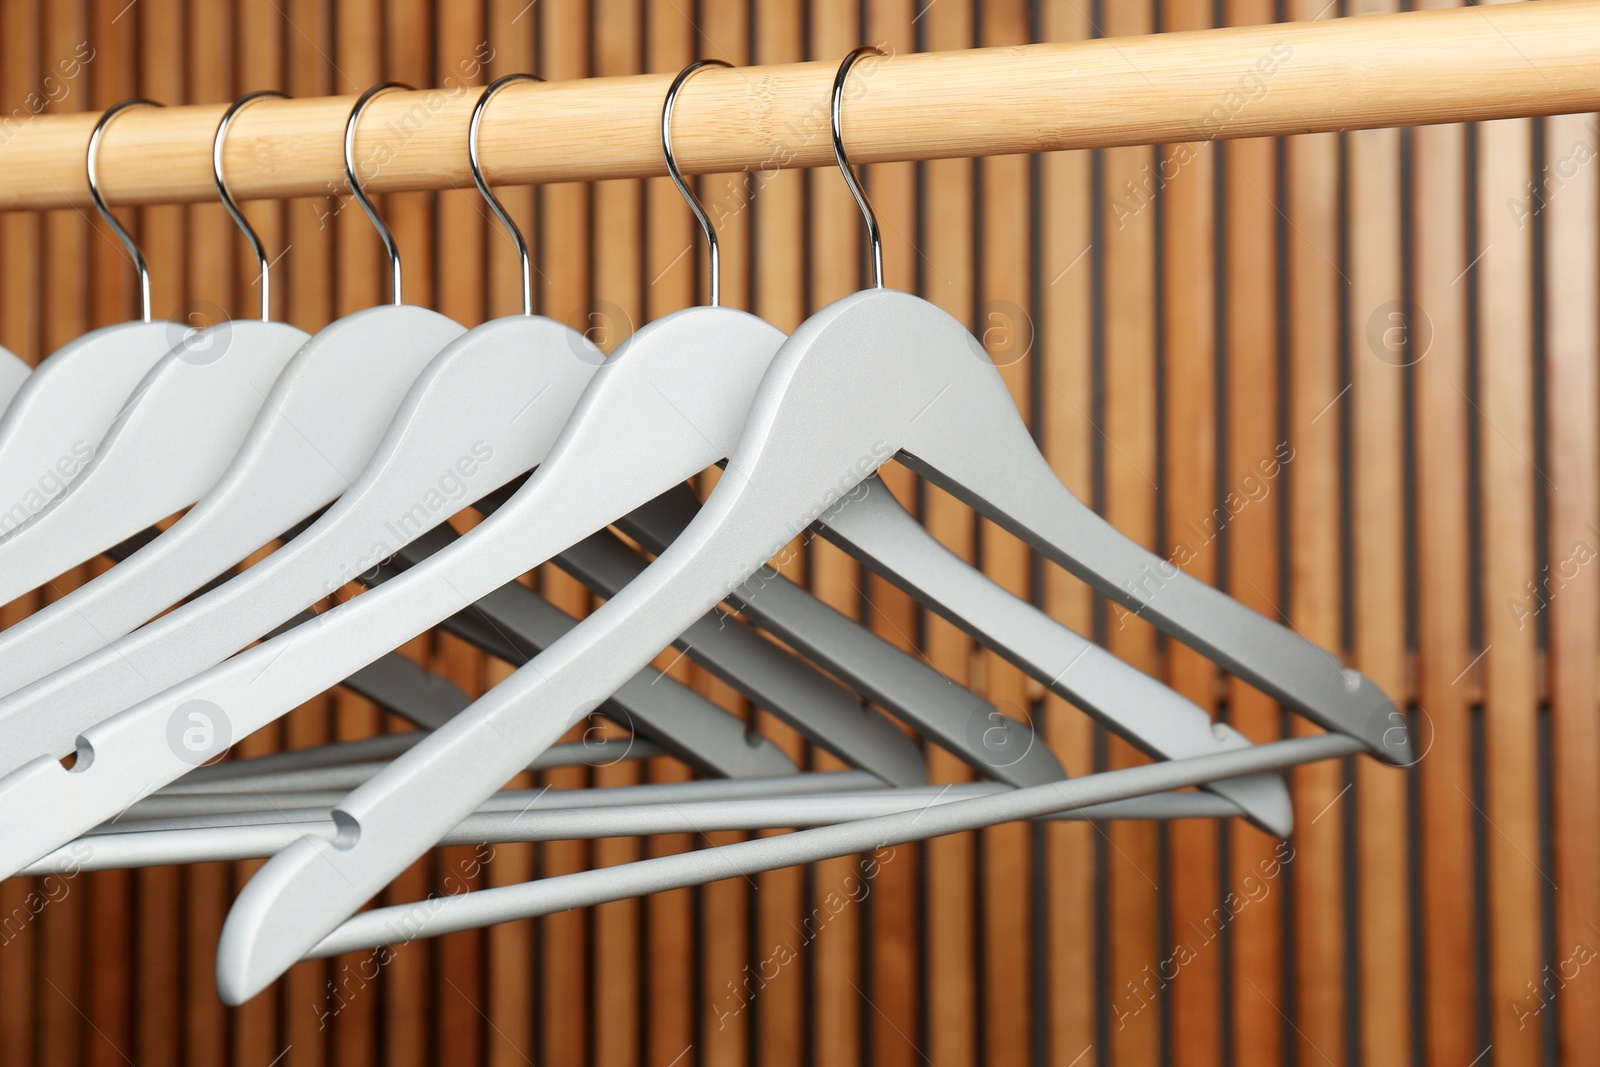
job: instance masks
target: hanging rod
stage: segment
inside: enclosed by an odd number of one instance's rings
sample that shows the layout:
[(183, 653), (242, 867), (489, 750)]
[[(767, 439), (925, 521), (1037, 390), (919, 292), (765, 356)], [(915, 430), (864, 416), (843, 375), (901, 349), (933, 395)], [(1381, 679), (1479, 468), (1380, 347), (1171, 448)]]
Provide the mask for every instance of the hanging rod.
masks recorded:
[[(1494, 119), (1600, 110), (1600, 5), (1589, 0), (1531, 0), (1517, 3), (1062, 43), (903, 55), (860, 61), (845, 106), (845, 135), (852, 158), (861, 164)], [(510, 86), (499, 95), (483, 125), (482, 154), (490, 180), (509, 185), (664, 175), (659, 113), (671, 73)], [(837, 56), (822, 62), (705, 70), (679, 99), (673, 139), (681, 168), (692, 174), (832, 165), (827, 106)], [(261, 102), (238, 115), (225, 147), (230, 187), (239, 199), (330, 195), (343, 190), (342, 133), (354, 97)], [(370, 104), (356, 141), (363, 181), (374, 192), (470, 186), (465, 139), (476, 88), (387, 93)], [(214, 201), (210, 153), (215, 128), (226, 104), (129, 110), (104, 137), (100, 167), (107, 200), (121, 204)], [(83, 160), (95, 114), (0, 118), (0, 209), (47, 209), (88, 203)]]

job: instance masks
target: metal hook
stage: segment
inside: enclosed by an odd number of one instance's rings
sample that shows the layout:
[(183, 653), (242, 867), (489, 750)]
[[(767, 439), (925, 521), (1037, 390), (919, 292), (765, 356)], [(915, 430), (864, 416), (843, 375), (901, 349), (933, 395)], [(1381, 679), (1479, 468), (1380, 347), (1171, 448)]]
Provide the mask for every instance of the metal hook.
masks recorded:
[(390, 260), (392, 304), (402, 305), (402, 281), (400, 253), (392, 234), (364, 192), (356, 175), (354, 152), (356, 131), (360, 115), (372, 99), (384, 92), (397, 89), (410, 90), (411, 86), (402, 83), (384, 82), (373, 86), (359, 96), (347, 119), (344, 141), (344, 160), (347, 178), (353, 195), (378, 232)]
[(97, 164), (100, 141), (111, 119), (120, 112), (134, 106), (161, 107), (160, 103), (146, 99), (136, 98), (120, 102), (107, 109), (95, 124), (89, 140), (86, 157), (86, 175), (91, 200), (101, 217), (113, 231), (131, 256), (139, 278), (141, 293), (142, 321), (151, 323), (151, 291), (148, 268), (144, 256), (131, 236), (110, 211), (99, 190)]
[(874, 288), (884, 288), (884, 279), (881, 240), (879, 225), (869, 201), (851, 168), (844, 145), (842, 131), (842, 105), (843, 91), (850, 70), (860, 57), (868, 54), (885, 55), (882, 49), (870, 45), (857, 48), (846, 57), (836, 75), (832, 89), (830, 117), (833, 146), (836, 160), (849, 189), (864, 217), (869, 238)]
[(708, 66), (731, 67), (730, 63), (712, 59), (701, 59), (690, 64), (675, 77), (668, 90), (662, 112), (662, 146), (669, 175), (692, 211), (706, 238), (709, 252), (710, 294), (709, 305), (716, 308), (720, 303), (720, 258), (718, 238), (711, 221), (699, 199), (682, 175), (677, 165), (671, 143), (671, 119), (678, 93), (685, 82), (698, 71)]
[(249, 103), (264, 97), (287, 98), (287, 93), (271, 90), (260, 90), (244, 95), (230, 105), (221, 118), (214, 137), (212, 159), (214, 181), (223, 204), (244, 235), (258, 260), (260, 292), (260, 317), (263, 322), (270, 321), (270, 303), (269, 262), (263, 243), (240, 209), (226, 185), (223, 170), (223, 151), (226, 134), (235, 115)]
[(530, 74), (512, 73), (499, 78), (486, 87), (475, 104), (470, 121), (468, 139), (469, 164), (474, 181), (496, 217), (508, 233), (518, 252), (521, 271), (523, 314), (530, 316), (534, 314), (531, 279), (531, 262), (527, 243), (514, 221), (498, 199), (491, 191), (483, 174), (479, 156), (479, 139), (481, 122), (489, 101), (503, 86), (518, 81), (543, 82), (542, 78)]

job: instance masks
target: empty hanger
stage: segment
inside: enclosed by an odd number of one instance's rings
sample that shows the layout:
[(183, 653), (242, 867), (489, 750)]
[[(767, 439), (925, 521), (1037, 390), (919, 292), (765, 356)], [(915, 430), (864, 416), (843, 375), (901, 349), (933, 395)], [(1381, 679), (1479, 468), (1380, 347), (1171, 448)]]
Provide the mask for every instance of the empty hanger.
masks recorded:
[(0, 536), (18, 529), (51, 504), (88, 465), (105, 435), (144, 375), (185, 335), (186, 327), (169, 321), (152, 321), (148, 268), (135, 243), (105, 205), (99, 189), (96, 166), (100, 142), (113, 117), (133, 106), (160, 106), (151, 101), (136, 99), (118, 103), (102, 114), (89, 138), (85, 167), (91, 201), (127, 251), (139, 276), (142, 319), (94, 330), (60, 347), (22, 380), (0, 418)]
[[(917, 297), (883, 288), (877, 224), (844, 156), (840, 119), (843, 86), (857, 51), (840, 67), (832, 98), (833, 133), (839, 164), (869, 224), (875, 288), (839, 300), (806, 320), (771, 363), (722, 477), (695, 519), (647, 570), (562, 639), (354, 792), (334, 810), (336, 837), (298, 841), (270, 860), (240, 895), (225, 927), (218, 971), (230, 997), (250, 995), (281, 973), (497, 789), (529, 757), (551, 744), (677, 633), (748, 579), (771, 556), (886, 461), (896, 456), (1093, 584), (1309, 716), (1391, 760), (1404, 758), (1407, 739), (1386, 733), (1392, 706), (1370, 681), (1334, 665), (1316, 647), (1205, 585), (1169, 570), (1071, 496), (1033, 446), (998, 372), (980, 343), (949, 315)], [(1256, 748), (1183, 761), (1190, 766), (1248, 766)]]
[[(777, 329), (742, 311), (712, 306), (686, 309), (644, 326), (598, 371), (546, 455), (545, 423), (533, 418), (519, 436), (523, 467), (544, 462), (506, 504), (457, 541), (402, 575), (186, 681), (172, 685), (173, 662), (217, 661), (316, 598), (287, 590), (274, 560), (308, 542), (348, 577), (376, 563), (350, 554), (382, 556), (366, 539), (332, 547), (322, 533), (336, 527), (345, 498), (296, 541), (211, 594), (180, 609), (108, 649), (93, 682), (75, 666), (4, 701), (0, 751), (23, 753), (11, 766), (34, 760), (0, 782), (0, 811), (30, 811), (26, 828), (0, 842), (0, 871), (12, 871), (94, 826), (189, 768), (164, 740), (166, 724), (178, 707), (200, 700), (228, 723), (231, 737), (244, 737), (352, 673), (632, 509), (716, 463), (736, 438), (767, 359), (783, 340)], [(1013, 785), (1056, 779), (1064, 773), (1045, 745), (1016, 744), (1017, 758), (986, 769)], [(380, 474), (390, 465), (384, 457), (440, 432), (446, 417), (409, 404), (371, 468)], [(1032, 732), (980, 701), (960, 747), (982, 751), (986, 731)], [(225, 598), (230, 588), (253, 577), (280, 606), (274, 619)], [(415, 504), (417, 488), (412, 485), (399, 501), (386, 500), (376, 514), (386, 524)], [(108, 705), (129, 691), (157, 694), (108, 719)], [(146, 654), (146, 635), (159, 631), (167, 636), (159, 657)], [(77, 747), (79, 755), (70, 774), (55, 759)], [(437, 471), (437, 447), (429, 447), (429, 471)], [(369, 485), (365, 476), (351, 491), (359, 496)], [(509, 444), (496, 457), (513, 455)]]
[[(97, 662), (94, 654), (135, 629), (336, 499), (373, 452), (422, 366), (465, 329), (430, 309), (401, 304), (398, 289), (393, 304), (361, 310), (335, 321), (304, 342), (277, 378), (229, 466), (206, 495), (172, 527), (130, 558), (0, 634), (0, 695), (9, 694), (87, 656), (76, 668), (90, 678)], [(268, 265), (264, 250), (228, 195), (221, 168), (224, 137), (233, 115), (256, 98), (282, 93), (250, 93), (231, 107), (219, 126), (212, 160), (221, 197), (250, 240), (261, 267), (262, 313), (268, 314)], [(366, 102), (389, 86), (376, 86), (354, 105), (344, 156), (353, 194), (372, 217), (391, 256), (399, 253), (356, 182), (353, 129)]]
[(261, 320), (222, 321), (184, 336), (142, 379), (80, 474), (32, 519), (0, 540), (0, 602), (8, 601), (46, 582), (194, 502), (214, 484), (236, 454), (276, 378), (309, 335), (295, 327), (270, 320), (266, 251), (230, 197), (220, 168), (223, 142), (232, 115), (254, 95), (232, 104), (219, 123), (214, 139), (213, 176), (221, 199), (249, 241), (261, 266)]

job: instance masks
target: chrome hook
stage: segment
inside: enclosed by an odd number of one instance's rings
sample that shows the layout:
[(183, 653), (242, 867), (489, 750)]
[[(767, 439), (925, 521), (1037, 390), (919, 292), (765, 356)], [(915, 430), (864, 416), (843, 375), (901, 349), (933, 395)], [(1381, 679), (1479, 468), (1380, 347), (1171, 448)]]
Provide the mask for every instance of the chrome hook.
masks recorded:
[(474, 181), (495, 216), (505, 229), (513, 242), (519, 255), (521, 274), (523, 315), (533, 315), (530, 253), (526, 241), (514, 221), (498, 199), (491, 191), (481, 169), (479, 143), (481, 121), (490, 100), (505, 85), (519, 81), (543, 82), (542, 78), (530, 74), (512, 73), (499, 78), (486, 87), (475, 104), (471, 117), (468, 136), (469, 164)]
[(410, 90), (410, 86), (402, 83), (384, 82), (373, 86), (359, 96), (347, 119), (344, 141), (344, 160), (347, 178), (353, 195), (378, 232), (390, 261), (392, 303), (397, 306), (402, 304), (402, 281), (400, 253), (392, 234), (363, 190), (356, 175), (355, 152), (355, 136), (359, 118), (370, 101), (383, 92), (399, 89)]
[(263, 243), (240, 209), (227, 187), (223, 171), (223, 151), (226, 134), (234, 116), (248, 104), (263, 97), (287, 98), (287, 93), (271, 90), (260, 90), (244, 95), (230, 105), (221, 118), (214, 137), (212, 158), (213, 176), (221, 201), (234, 221), (241, 230), (257, 258), (260, 274), (260, 317), (263, 322), (270, 321), (270, 303), (269, 262)]
[(679, 91), (685, 82), (698, 71), (708, 66), (731, 67), (729, 63), (719, 60), (700, 59), (690, 64), (677, 75), (668, 89), (662, 112), (662, 146), (668, 172), (678, 190), (687, 203), (703, 231), (708, 244), (710, 283), (709, 306), (716, 307), (720, 305), (720, 255), (717, 234), (702, 204), (679, 170), (671, 144), (671, 118)]
[(844, 145), (842, 131), (842, 112), (843, 92), (850, 70), (860, 57), (870, 54), (881, 56), (886, 55), (881, 48), (869, 45), (854, 49), (844, 60), (835, 77), (831, 97), (830, 121), (833, 146), (837, 163), (852, 194), (864, 217), (869, 240), (874, 288), (884, 288), (884, 277), (880, 228), (872, 208), (849, 163)]
[(86, 175), (91, 200), (99, 214), (116, 235), (133, 260), (139, 279), (141, 295), (142, 322), (152, 322), (151, 303), (151, 291), (148, 267), (144, 256), (131, 236), (109, 209), (99, 189), (97, 164), (100, 143), (104, 132), (113, 117), (125, 109), (136, 106), (162, 107), (160, 103), (146, 99), (134, 98), (117, 103), (106, 110), (95, 124), (88, 143), (86, 158)]

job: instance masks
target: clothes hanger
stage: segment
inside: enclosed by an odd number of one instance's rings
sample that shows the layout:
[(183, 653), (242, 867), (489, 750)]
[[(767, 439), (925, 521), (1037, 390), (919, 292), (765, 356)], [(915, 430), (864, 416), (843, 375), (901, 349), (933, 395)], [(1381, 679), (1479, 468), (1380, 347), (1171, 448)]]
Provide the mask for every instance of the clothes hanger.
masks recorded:
[(96, 329), (60, 347), (22, 380), (0, 416), (0, 536), (18, 529), (51, 503), (83, 470), (142, 378), (186, 333), (184, 325), (152, 319), (148, 268), (134, 241), (107, 208), (99, 190), (96, 165), (101, 138), (110, 121), (123, 110), (136, 106), (161, 106), (151, 101), (133, 98), (104, 111), (91, 133), (86, 154), (86, 170), (91, 201), (128, 253), (140, 280), (142, 319)]
[[(1252, 742), (1225, 724), (1215, 722), (1193, 702), (1063, 626), (997, 585), (939, 543), (898, 502), (875, 475), (843, 498), (812, 527), (993, 650), (1155, 758), (1180, 758), (1247, 747)], [(841, 677), (869, 694), (886, 682), (883, 674), (852, 656), (869, 637), (828, 649), (817, 640), (829, 633), (811, 620), (817, 612), (833, 612), (775, 573), (763, 570), (728, 597), (749, 618), (807, 656), (827, 655)], [(1283, 837), (1292, 823), (1292, 802), (1281, 776), (1268, 774), (1223, 780), (1207, 787), (1234, 800), (1262, 830)], [(617, 524), (652, 552), (661, 552), (687, 527), (701, 505), (684, 486), (631, 513)], [(1013, 758), (1017, 737), (983, 729), (979, 746), (993, 764)], [(971, 719), (950, 726), (971, 731)]]
[[(76, 665), (6, 700), (0, 727), (0, 758), (13, 767), (39, 757), (0, 785), (0, 812), (9, 800), (30, 813), (27, 830), (0, 841), (0, 872), (16, 869), (93, 826), (188, 769), (184, 756), (168, 747), (164, 730), (177, 707), (201, 700), (230, 724), (230, 736), (242, 737), (303, 702), (300, 691), (318, 693), (622, 514), (719, 460), (738, 432), (765, 360), (782, 342), (781, 332), (749, 314), (715, 306), (686, 309), (644, 327), (595, 376), (538, 472), (505, 505), (450, 548), (429, 558), (403, 576), (318, 616), (316, 622), (259, 645), (181, 684), (173, 684), (175, 660), (205, 668), (261, 634), (275, 619), (223, 597), (229, 588), (260, 575), (264, 592), (297, 611), (315, 596), (287, 601), (285, 571), (272, 569), (283, 549), (214, 593), (171, 613), (96, 657), (105, 669), (92, 679)], [(998, 730), (1017, 731), (1016, 759), (985, 769), (1013, 785), (1056, 779), (1064, 774), (1052, 753), (1028, 740), (1032, 732), (983, 703), (972, 709), (969, 745)], [(348, 496), (294, 543), (309, 542), (344, 575), (337, 584), (371, 564), (349, 562), (351, 554), (370, 552), (371, 539), (329, 546), (328, 529)], [(385, 447), (406, 448), (413, 425), (420, 440), (439, 430), (445, 411), (428, 419), (409, 405)], [(172, 687), (108, 719), (125, 693), (155, 693), (165, 684)], [(397, 506), (391, 499), (375, 510), (385, 523), (416, 499), (414, 485)], [(80, 750), (70, 777), (53, 758), (74, 750)], [(159, 657), (145, 653), (149, 634), (167, 635)], [(368, 471), (404, 466), (381, 451)], [(436, 477), (436, 447), (422, 469)], [(68, 795), (59, 802), (42, 800), (48, 791)], [(371, 488), (365, 476), (351, 492)]]
[(30, 520), (0, 539), (0, 602), (9, 602), (200, 499), (227, 469), (278, 376), (310, 335), (270, 317), (266, 252), (228, 192), (221, 170), (222, 145), (233, 114), (254, 97), (246, 97), (224, 113), (214, 138), (213, 175), (221, 199), (249, 241), (261, 266), (262, 319), (219, 322), (187, 335), (156, 363), (136, 388), (80, 474)]
[[(34, 752), (48, 751), (76, 731), (225, 659), (295, 613), (327, 597), (417, 534), (443, 521), (471, 499), (535, 464), (604, 356), (588, 339), (562, 323), (531, 314), (532, 295), (526, 245), (492, 195), (489, 200), (523, 258), (524, 313), (492, 320), (468, 332), (434, 312), (398, 306), (369, 312), (411, 312), (448, 326), (451, 336), (429, 348), (425, 371), (420, 358), (362, 434), (362, 450), (344, 449), (336, 485), (324, 474), (316, 505), (343, 489), (338, 502), (301, 535), (229, 583), (138, 630), (126, 625), (122, 639), (63, 667), (0, 703), (0, 752), (14, 752), (12, 737)], [(238, 559), (232, 550), (245, 541), (257, 546), (276, 533), (235, 537), (230, 533), (260, 506), (251, 498), (236, 493), (217, 501), (210, 519), (230, 544), (229, 553), (212, 553), (206, 571)], [(345, 160), (353, 191), (390, 252), (392, 284), (400, 283), (398, 248), (357, 181), (353, 136), (366, 103), (395, 84), (369, 89), (352, 108), (345, 141)], [(360, 367), (344, 361), (342, 379), (318, 381), (321, 418), (331, 426), (344, 422), (343, 402), (367, 390)], [(390, 349), (369, 339), (356, 352), (388, 360)], [(262, 457), (262, 475), (282, 480), (285, 464)], [(304, 442), (283, 436), (283, 446), (305, 451)], [(37, 746), (25, 738), (33, 729), (45, 730)], [(0, 771), (20, 763), (0, 754)], [(475, 158), (477, 137), (469, 132), (469, 154)], [(393, 326), (402, 333), (411, 329), (398, 319)]]
[[(872, 772), (889, 785), (925, 785), (924, 757), (911, 739), (845, 687), (795, 656), (767, 641), (738, 621), (707, 615), (680, 637), (678, 647), (738, 692), (847, 764)], [(579, 621), (518, 583), (511, 581), (440, 625), (515, 666), (520, 666), (572, 628)], [(645, 563), (616, 538), (596, 537), (575, 548), (586, 565), (571, 572), (599, 595), (608, 595)], [(378, 581), (391, 577), (457, 540), (449, 528), (438, 528), (398, 552), (392, 564), (376, 569)], [(630, 688), (648, 691), (670, 681), (652, 671), (639, 674), (612, 698), (628, 698)], [(649, 736), (656, 736), (645, 717), (607, 715)]]
[[(402, 304), (398, 285), (391, 304), (359, 311), (333, 322), (301, 345), (273, 384), (241, 447), (210, 491), (174, 525), (139, 552), (0, 634), (0, 695), (9, 694), (108, 646), (333, 501), (370, 456), (425, 362), (465, 332), (462, 326), (431, 310)], [(249, 240), (260, 264), (262, 313), (268, 314), (270, 292), (266, 252), (235, 204), (222, 177), (222, 147), (231, 118), (247, 104), (275, 92), (255, 92), (234, 103), (220, 122), (212, 156), (220, 197)], [(391, 257), (392, 277), (399, 282), (398, 250), (355, 180), (354, 128), (365, 103), (390, 85), (371, 88), (354, 106), (345, 144), (345, 162), (353, 193), (375, 223)], [(298, 334), (282, 324), (238, 323), (239, 328)]]
[[(882, 288), (881, 250), (875, 220), (844, 155), (840, 118), (843, 85), (859, 49), (839, 68), (831, 104), (837, 158), (869, 226), (876, 288), (838, 300), (803, 323), (769, 368), (725, 472), (692, 523), (644, 573), (562, 639), (350, 795), (334, 811), (335, 839), (303, 839), (272, 858), (241, 893), (224, 928), (218, 979), (231, 1003), (260, 990), (362, 905), (514, 773), (518, 764), (549, 745), (677, 633), (735, 589), (795, 535), (894, 455), (1096, 586), (1311, 718), (1393, 762), (1406, 756), (1407, 739), (1393, 729), (1392, 706), (1369, 680), (1331, 665), (1316, 647), (1197, 581), (1158, 569), (1161, 561), (1121, 535), (1070, 495), (1033, 446), (998, 373), (980, 343), (949, 315), (911, 295)], [(1189, 765), (1247, 766), (1257, 748), (1183, 761)], [(1160, 588), (1120, 587), (1143, 573), (1161, 577)]]
[[(353, 915), (304, 953), (304, 959), (318, 959), (703, 884), (707, 880), (751, 875), (851, 855), (870, 854), (881, 863), (880, 852), (898, 845), (1025, 819), (1114, 815), (1126, 803), (1129, 817), (1171, 817), (1178, 797), (1202, 797), (1206, 794), (1162, 792), (1202, 784), (1231, 773), (1257, 774), (1366, 751), (1364, 742), (1336, 733), (1266, 743), (1249, 749), (1131, 767), (1038, 786), (969, 796), (958, 794), (949, 802), (920, 803), (889, 814), (601, 868), (397, 905), (375, 907)], [(218, 986), (224, 1002), (238, 1006), (260, 988), (246, 969), (251, 959), (236, 950), (245, 926), (239, 919), (260, 874), (246, 886), (224, 926), (218, 960)], [(306, 823), (312, 833), (295, 841), (275, 840), (279, 856), (323, 838), (331, 824), (335, 841), (348, 829), (337, 817), (323, 824)], [(496, 832), (495, 818), (475, 818), (450, 832), (450, 843), (476, 841)], [(95, 843), (84, 838), (61, 852), (50, 869), (73, 870), (72, 852), (92, 856)], [(548, 828), (554, 837), (578, 835), (586, 820), (580, 815)], [(699, 817), (718, 821), (709, 810)]]
[[(945, 805), (1011, 790), (998, 782), (975, 782), (944, 786), (733, 799), (639, 803), (606, 807), (483, 809), (467, 817), (439, 843), (484, 845), (680, 833), (705, 834), (721, 831), (755, 831), (777, 826), (798, 828), (825, 826)], [(114, 827), (82, 837), (19, 872), (23, 875), (72, 874), (96, 870), (267, 858), (302, 836), (334, 837), (337, 828), (327, 812), (272, 810), (256, 823), (215, 825), (211, 817), (120, 820)], [(1121, 800), (1048, 812), (1037, 818), (1050, 821), (1087, 821), (1212, 819), (1238, 816), (1240, 810), (1225, 798), (1201, 792), (1162, 792)]]

